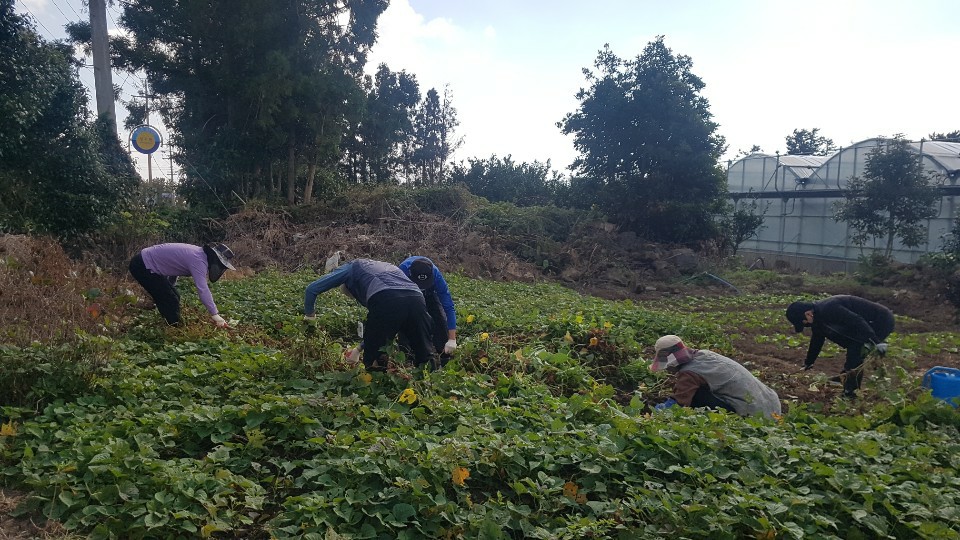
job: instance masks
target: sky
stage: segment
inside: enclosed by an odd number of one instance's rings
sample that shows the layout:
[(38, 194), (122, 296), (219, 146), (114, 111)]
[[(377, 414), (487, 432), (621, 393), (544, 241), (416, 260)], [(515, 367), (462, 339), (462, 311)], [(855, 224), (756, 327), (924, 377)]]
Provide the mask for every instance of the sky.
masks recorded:
[[(511, 156), (515, 162), (549, 161), (562, 174), (577, 155), (571, 136), (563, 135), (555, 124), (577, 108), (576, 92), (587, 84), (582, 69), (592, 67), (598, 51), (607, 43), (620, 58), (634, 58), (660, 34), (674, 53), (691, 57), (693, 72), (707, 85), (702, 92), (728, 146), (724, 160), (756, 144), (766, 153), (785, 152), (785, 138), (795, 129), (818, 129), (841, 147), (876, 136), (903, 135), (912, 140), (960, 128), (960, 74), (955, 56), (960, 50), (960, 1), (952, 0), (788, 0), (592, 0), (393, 0), (378, 22), (378, 40), (369, 54), (368, 72), (372, 74), (380, 63), (416, 75), (423, 94), (430, 88), (450, 90), (460, 123), (456, 133), (465, 139), (453, 160)], [(37, 28), (45, 37), (62, 37), (64, 21), (89, 17), (81, 0), (18, 0), (18, 11), (29, 11), (44, 25)], [(138, 93), (139, 80), (115, 73), (113, 81), (129, 93)], [(109, 8), (108, 25), (114, 28), (120, 4)], [(92, 69), (86, 68), (85, 82), (92, 87)]]

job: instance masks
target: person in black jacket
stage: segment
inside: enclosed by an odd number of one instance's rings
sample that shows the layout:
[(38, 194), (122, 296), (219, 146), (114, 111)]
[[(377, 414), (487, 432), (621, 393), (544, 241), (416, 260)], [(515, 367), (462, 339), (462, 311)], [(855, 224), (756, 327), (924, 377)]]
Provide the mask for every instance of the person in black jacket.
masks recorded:
[(827, 338), (846, 349), (846, 360), (840, 377), (844, 385), (844, 396), (853, 398), (862, 381), (863, 350), (875, 351), (881, 356), (886, 353), (887, 345), (884, 341), (894, 329), (894, 314), (883, 305), (859, 297), (848, 295), (838, 295), (816, 302), (795, 302), (789, 305), (786, 311), (786, 317), (798, 333), (806, 327), (811, 328), (812, 335), (804, 366), (806, 370), (812, 368)]

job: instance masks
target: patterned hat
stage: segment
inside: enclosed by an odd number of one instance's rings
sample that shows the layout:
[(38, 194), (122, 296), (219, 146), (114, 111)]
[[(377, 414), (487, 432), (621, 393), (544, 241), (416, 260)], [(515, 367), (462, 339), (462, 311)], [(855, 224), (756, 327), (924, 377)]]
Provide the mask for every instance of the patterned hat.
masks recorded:
[(430, 261), (424, 258), (420, 258), (413, 261), (409, 268), (409, 278), (422, 290), (430, 289), (434, 284), (434, 266)]

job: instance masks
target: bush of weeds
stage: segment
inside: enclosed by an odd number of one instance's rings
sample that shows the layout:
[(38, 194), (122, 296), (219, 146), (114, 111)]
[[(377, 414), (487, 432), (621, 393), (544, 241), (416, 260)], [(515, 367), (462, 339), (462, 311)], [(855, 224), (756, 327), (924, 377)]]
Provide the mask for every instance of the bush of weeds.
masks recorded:
[(109, 275), (94, 265), (85, 265), (72, 261), (53, 238), (3, 234), (0, 238), (0, 344), (19, 346), (26, 346), (36, 341), (48, 344), (77, 343), (79, 333), (94, 335), (111, 333), (126, 316), (131, 305), (138, 302), (132, 284)]

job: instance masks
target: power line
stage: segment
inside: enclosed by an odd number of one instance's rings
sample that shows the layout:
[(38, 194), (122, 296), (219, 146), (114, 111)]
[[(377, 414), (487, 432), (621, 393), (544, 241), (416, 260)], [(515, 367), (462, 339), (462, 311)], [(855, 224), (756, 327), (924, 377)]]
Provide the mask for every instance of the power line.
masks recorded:
[(52, 0), (53, 5), (54, 5), (58, 12), (60, 12), (64, 19), (68, 21), (72, 19), (68, 16), (67, 16), (59, 6), (56, 0)]
[(108, 5), (106, 11), (108, 16), (109, 16), (115, 27), (115, 28), (119, 29), (120, 27), (119, 25), (114, 18), (110, 9), (111, 5)]
[(47, 38), (51, 41), (56, 41), (56, 39), (52, 37), (55, 34), (49, 30), (32, 12), (29, 8), (25, 3), (21, 2), (20, 5), (30, 14), (34, 21), (42, 27), (47, 33), (49, 37)]
[(77, 20), (84, 20), (84, 18), (73, 6), (69, 0), (66, 1), (66, 2), (71, 11), (77, 16)]

